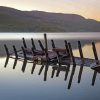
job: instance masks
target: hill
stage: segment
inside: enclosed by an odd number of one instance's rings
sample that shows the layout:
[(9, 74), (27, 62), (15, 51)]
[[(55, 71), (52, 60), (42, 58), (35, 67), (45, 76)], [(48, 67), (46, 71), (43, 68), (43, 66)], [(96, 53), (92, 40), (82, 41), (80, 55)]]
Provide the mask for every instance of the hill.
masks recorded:
[(5, 7), (0, 6), (0, 32), (100, 32), (100, 22), (92, 19), (87, 19), (79, 15), (73, 14), (69, 14), (55, 13), (51, 13), (39, 11), (22, 11), (11, 8)]

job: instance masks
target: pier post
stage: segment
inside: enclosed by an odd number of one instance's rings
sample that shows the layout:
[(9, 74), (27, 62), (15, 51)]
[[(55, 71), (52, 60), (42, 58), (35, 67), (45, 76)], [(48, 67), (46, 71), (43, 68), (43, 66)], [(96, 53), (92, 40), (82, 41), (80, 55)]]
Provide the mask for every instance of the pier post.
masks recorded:
[(69, 47), (68, 48), (68, 43), (65, 39), (64, 43), (65, 41), (65, 45), (68, 56), (70, 56)]
[(78, 46), (81, 59), (83, 60), (84, 56), (83, 55), (82, 46), (81, 48), (81, 43), (82, 42), (78, 41)]
[(4, 45), (7, 56), (8, 58), (10, 56), (7, 45), (5, 43)]
[(95, 59), (96, 61), (97, 59), (97, 65), (98, 63), (98, 57), (96, 49), (95, 44), (96, 43), (92, 42), (92, 46)]
[(25, 49), (22, 47), (21, 46), (23, 53), (25, 61), (27, 59)]
[[(98, 57), (96, 49), (95, 44), (96, 43), (92, 42), (92, 46), (95, 59), (97, 61), (96, 64), (100, 64), (98, 62)], [(94, 71), (94, 72), (92, 80), (92, 85), (94, 86), (97, 74), (97, 71)]]
[(51, 40), (52, 48), (56, 48), (53, 40)]
[(45, 47), (46, 59), (48, 63), (49, 58), (48, 57), (48, 50), (47, 37), (45, 33), (44, 35)]
[(36, 49), (35, 44), (33, 39), (31, 38), (32, 47), (35, 51)]
[(43, 45), (42, 44), (40, 40), (38, 40), (40, 46), (43, 51), (45, 50)]
[(27, 46), (24, 38), (22, 38), (24, 47), (27, 48)]
[(76, 64), (75, 59), (73, 55), (72, 48), (70, 43), (68, 43), (70, 54), (70, 55), (72, 59), (73, 64), (75, 65)]
[(17, 60), (18, 56), (17, 51), (15, 46), (13, 44), (13, 49)]

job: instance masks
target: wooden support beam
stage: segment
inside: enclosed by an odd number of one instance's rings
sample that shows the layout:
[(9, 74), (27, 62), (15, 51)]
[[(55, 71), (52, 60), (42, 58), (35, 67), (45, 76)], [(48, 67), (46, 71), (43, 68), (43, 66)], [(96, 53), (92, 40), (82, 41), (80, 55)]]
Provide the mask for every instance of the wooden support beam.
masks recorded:
[(34, 48), (31, 48), (33, 55), (34, 57), (36, 55), (34, 51)]
[(16, 58), (13, 65), (13, 68), (14, 70), (17, 64), (18, 59)]
[[(96, 49), (95, 44), (96, 43), (92, 42), (92, 46), (94, 55), (95, 60), (97, 61), (96, 64), (100, 64), (98, 62), (98, 57)], [(92, 80), (92, 86), (94, 86), (97, 74), (97, 71), (94, 71), (94, 72)]]
[(13, 49), (15, 54), (16, 60), (18, 57), (17, 51), (15, 46), (13, 44)]
[(67, 79), (70, 67), (70, 65), (69, 63), (66, 67), (65, 78), (64, 80), (66, 81)]
[(36, 49), (36, 47), (33, 39), (31, 38), (32, 47), (35, 51)]
[(71, 74), (68, 85), (68, 89), (72, 88), (71, 87), (74, 74), (75, 73), (76, 65), (73, 65), (72, 71)]
[(26, 42), (24, 38), (22, 38), (24, 47), (27, 48)]
[(51, 40), (52, 47), (53, 49), (56, 48), (55, 45), (54, 40)]
[(46, 59), (47, 63), (49, 61), (48, 54), (48, 50), (47, 37), (45, 33), (44, 36), (45, 48)]
[(82, 75), (84, 62), (84, 58), (82, 49), (81, 44), (81, 43), (82, 42), (78, 41), (78, 46), (81, 59), (82, 63), (80, 67), (78, 78), (78, 83), (80, 83)]
[(38, 75), (40, 75), (44, 67), (44, 65), (42, 65), (39, 71)]
[(78, 40), (78, 45), (80, 56), (82, 59), (84, 58), (82, 49), (81, 44), (80, 40), (79, 42)]
[(68, 55), (69, 57), (70, 55), (70, 51), (69, 50), (68, 43), (65, 39), (64, 43), (65, 42), (66, 51)]
[(6, 68), (9, 60), (9, 57), (7, 56), (4, 67)]
[(92, 46), (94, 55), (95, 60), (97, 60), (97, 65), (98, 63), (98, 57), (96, 49), (95, 44), (96, 43), (92, 42)]
[(23, 47), (21, 47), (23, 52), (24, 58), (25, 60), (26, 58), (27, 60), (26, 53)]
[(46, 63), (44, 74), (44, 81), (48, 80), (47, 79), (47, 75), (48, 69), (48, 63)]
[(54, 70), (52, 66), (52, 73), (51, 78), (53, 78), (56, 70), (55, 68)]
[(35, 69), (36, 65), (36, 64), (33, 63), (32, 70), (31, 69), (31, 73), (32, 75)]
[(72, 48), (70, 43), (68, 43), (70, 54), (70, 55), (72, 59), (73, 64), (76, 64), (75, 59), (73, 55)]
[(43, 45), (39, 39), (38, 41), (40, 46), (43, 51), (45, 50)]
[(6, 44), (4, 44), (4, 47), (8, 58), (10, 55), (10, 54), (8, 50), (8, 48)]

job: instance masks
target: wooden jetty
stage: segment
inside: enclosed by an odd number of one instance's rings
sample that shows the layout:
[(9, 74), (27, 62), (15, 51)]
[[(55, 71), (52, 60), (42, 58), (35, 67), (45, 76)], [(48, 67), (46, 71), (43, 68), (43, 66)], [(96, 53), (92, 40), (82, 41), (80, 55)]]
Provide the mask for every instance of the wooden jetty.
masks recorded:
[[(65, 49), (63, 48), (57, 48), (55, 45), (54, 41), (52, 40), (51, 39), (52, 49), (50, 50), (48, 50), (47, 36), (48, 35), (44, 34), (44, 38), (45, 48), (43, 45), (41, 41), (40, 40), (38, 41), (41, 48), (41, 50), (37, 50), (33, 39), (31, 39), (32, 47), (33, 48), (28, 48), (28, 45), (27, 47), (26, 42), (24, 38), (22, 39), (23, 41), (23, 45), (20, 50), (17, 50), (15, 46), (13, 46), (13, 48), (14, 52), (10, 53), (8, 49), (6, 43), (4, 46), (6, 51), (7, 57), (7, 58), (11, 58), (16, 59), (22, 61), (26, 61), (30, 63), (39, 62), (40, 64), (47, 63), (51, 65), (55, 64), (62, 65), (78, 65), (83, 67), (84, 66), (90, 67), (95, 70), (100, 68), (100, 59), (99, 61), (96, 49), (95, 44), (96, 43), (92, 42), (92, 46), (94, 55), (94, 59), (86, 58), (84, 56), (82, 50), (81, 43), (82, 42), (78, 41), (78, 45), (80, 56), (81, 57), (75, 57), (73, 54), (72, 48), (70, 43), (67, 43), (66, 39), (64, 42), (65, 42)], [(15, 64), (16, 66), (16, 63)]]
[[(80, 66), (78, 77), (78, 83), (80, 83), (83, 70), (84, 67), (89, 67), (94, 70), (93, 76), (92, 79), (92, 86), (94, 86), (97, 74), (98, 73), (100, 73), (100, 61), (98, 57), (96, 47), (94, 42), (92, 42), (92, 46), (94, 57), (94, 59), (84, 57), (82, 48), (81, 43), (82, 42), (78, 41), (78, 46), (80, 57), (78, 57), (74, 56), (72, 49), (71, 43), (68, 43), (65, 39), (64, 44), (65, 42), (65, 48), (57, 48), (54, 42), (54, 40), (51, 40), (52, 49), (49, 50), (48, 48), (47, 37), (45, 33), (44, 36), (44, 42), (45, 48), (43, 45), (41, 41), (39, 39), (38, 42), (41, 48), (41, 50), (36, 49), (36, 47), (33, 39), (31, 39), (32, 47), (33, 48), (28, 48), (28, 47), (24, 38), (22, 39), (23, 41), (23, 45), (20, 50), (17, 50), (17, 49), (14, 44), (13, 47), (13, 52), (10, 53), (8, 48), (6, 44), (4, 45), (7, 56), (6, 61), (4, 67), (6, 67), (8, 63), (9, 59), (10, 58), (14, 59), (13, 69), (15, 69), (16, 65), (17, 65), (17, 61), (21, 61), (23, 62), (22, 67), (22, 72), (25, 72), (26, 67), (27, 63), (32, 63), (32, 67), (31, 74), (33, 74), (36, 67), (36, 65), (41, 65), (41, 67), (38, 74), (39, 76), (42, 72), (44, 68), (44, 81), (48, 80), (47, 79), (47, 75), (49, 67), (53, 67), (52, 68), (51, 78), (53, 78), (56, 71), (56, 77), (58, 77), (61, 71), (65, 72), (65, 76), (64, 79), (66, 82), (69, 72), (70, 71), (71, 71), (70, 78), (69, 76), (68, 89), (72, 88), (71, 87), (73, 78), (75, 73), (76, 67), (76, 66)], [(72, 70), (70, 70), (70, 67), (72, 67)]]

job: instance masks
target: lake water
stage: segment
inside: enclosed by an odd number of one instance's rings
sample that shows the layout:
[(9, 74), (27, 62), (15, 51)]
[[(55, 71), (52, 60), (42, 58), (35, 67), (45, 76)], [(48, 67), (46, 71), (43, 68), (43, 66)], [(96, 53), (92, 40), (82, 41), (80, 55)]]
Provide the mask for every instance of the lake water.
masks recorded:
[[(6, 56), (4, 48), (4, 44), (7, 44), (8, 47), (10, 52), (14, 52), (13, 51), (12, 45), (15, 45), (18, 50), (20, 49), (23, 44), (21, 39), (24, 37), (26, 38), (26, 42), (28, 47), (32, 47), (30, 39), (33, 38), (35, 42), (37, 50), (38, 49), (40, 49), (38, 42), (39, 38), (44, 44), (43, 37), (43, 33), (0, 33), (0, 100), (100, 100), (100, 94), (99, 96), (100, 88), (100, 74), (89, 67), (83, 67), (83, 69), (82, 70), (80, 66), (76, 66), (75, 70), (73, 66), (70, 66), (70, 68), (68, 72), (68, 76), (66, 80), (65, 81), (66, 72), (68, 71), (60, 71), (59, 76), (58, 78), (56, 75), (57, 71), (56, 69), (54, 75), (52, 78), (53, 67), (49, 65), (49, 68), (47, 72), (47, 78), (45, 81), (45, 72), (46, 66), (43, 67), (42, 65), (37, 65), (34, 67), (32, 63), (27, 63), (26, 68), (24, 74), (21, 70), (23, 63), (24, 62), (18, 61), (15, 69), (13, 69), (14, 59), (9, 59), (8, 63), (5, 69), (5, 67), (4, 67), (6, 59)], [(50, 39), (54, 39), (56, 46), (59, 47), (65, 48), (64, 45), (64, 40), (68, 40), (68, 42), (71, 42), (73, 50), (74, 56), (79, 56), (79, 52), (77, 44), (77, 41), (80, 40), (82, 44), (82, 48), (84, 56), (90, 58), (94, 58), (91, 42), (95, 40), (96, 46), (96, 47), (99, 59), (100, 59), (100, 33), (93, 33), (89, 32), (91, 33), (49, 33), (47, 34), (48, 40), (49, 49), (51, 49), (51, 44)], [(33, 74), (31, 72), (33, 68), (35, 68)], [(42, 68), (44, 69), (41, 71), (43, 72), (39, 73)], [(79, 72), (81, 72), (81, 75), (79, 75)]]

